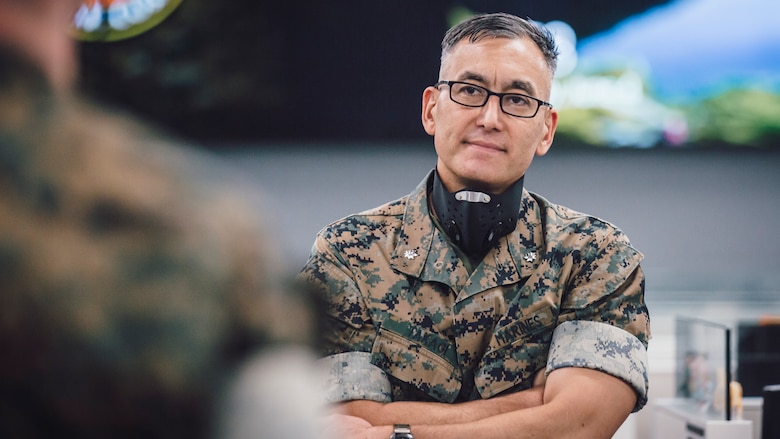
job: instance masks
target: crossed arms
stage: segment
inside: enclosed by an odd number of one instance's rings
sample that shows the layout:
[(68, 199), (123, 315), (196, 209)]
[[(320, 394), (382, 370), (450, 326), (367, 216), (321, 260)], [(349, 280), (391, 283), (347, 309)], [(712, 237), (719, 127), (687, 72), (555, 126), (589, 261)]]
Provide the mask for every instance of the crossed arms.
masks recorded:
[(334, 436), (342, 438), (385, 439), (390, 438), (393, 423), (411, 424), (415, 439), (442, 438), (454, 439), (461, 438), (581, 438), (585, 439), (610, 438), (630, 413), (637, 402), (636, 391), (622, 380), (605, 373), (587, 368), (568, 367), (554, 370), (545, 378), (542, 373), (537, 374), (533, 388), (508, 395), (456, 404), (417, 402), (400, 402), (382, 403), (364, 400), (358, 400), (338, 404), (329, 420)]
[[(641, 408), (647, 400), (647, 380), (646, 349), (638, 339), (628, 332), (604, 323), (588, 321), (575, 321), (561, 324), (553, 335), (546, 369), (537, 372), (529, 390), (456, 404), (420, 402), (380, 402), (361, 398), (359, 393), (349, 394), (354, 389), (360, 389), (364, 377), (377, 367), (369, 365), (361, 370), (359, 360), (348, 366), (348, 357), (334, 358), (333, 364), (355, 370), (351, 374), (345, 373), (334, 380), (341, 395), (330, 419), (336, 438), (389, 438), (394, 424), (410, 424), (416, 439), (437, 438), (581, 438), (585, 439), (610, 438), (632, 411)], [(374, 395), (382, 395), (381, 385), (366, 385), (367, 389), (379, 389)], [(372, 384), (382, 380), (368, 379)]]

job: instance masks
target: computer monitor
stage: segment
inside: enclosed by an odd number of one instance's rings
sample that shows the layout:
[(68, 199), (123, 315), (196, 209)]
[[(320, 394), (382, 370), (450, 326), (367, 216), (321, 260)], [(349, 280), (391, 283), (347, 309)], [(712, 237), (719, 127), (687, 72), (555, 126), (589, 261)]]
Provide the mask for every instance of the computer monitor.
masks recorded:
[(688, 402), (693, 409), (705, 415), (709, 418), (731, 420), (732, 416), (728, 401), (731, 401), (730, 383), (732, 379), (731, 362), (731, 330), (727, 326), (701, 319), (686, 317), (677, 317), (675, 321), (676, 349), (676, 369), (675, 374), (676, 396)]

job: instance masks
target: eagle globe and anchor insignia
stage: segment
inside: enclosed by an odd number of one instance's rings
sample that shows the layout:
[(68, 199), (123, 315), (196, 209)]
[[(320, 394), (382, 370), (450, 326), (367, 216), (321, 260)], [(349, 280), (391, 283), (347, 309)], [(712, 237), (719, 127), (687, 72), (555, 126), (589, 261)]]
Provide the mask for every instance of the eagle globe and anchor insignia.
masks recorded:
[(72, 24), (72, 31), (76, 38), (85, 41), (109, 42), (121, 40), (133, 37), (149, 30), (159, 24), (173, 12), (183, 0), (84, 0), (75, 15)]

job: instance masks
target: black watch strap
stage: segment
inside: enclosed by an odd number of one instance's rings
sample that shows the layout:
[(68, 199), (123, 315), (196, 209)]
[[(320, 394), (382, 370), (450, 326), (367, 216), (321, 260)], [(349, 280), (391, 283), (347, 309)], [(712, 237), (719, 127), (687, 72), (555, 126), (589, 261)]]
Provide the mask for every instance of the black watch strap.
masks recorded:
[(415, 439), (411, 432), (410, 425), (406, 424), (395, 424), (393, 433), (390, 439)]

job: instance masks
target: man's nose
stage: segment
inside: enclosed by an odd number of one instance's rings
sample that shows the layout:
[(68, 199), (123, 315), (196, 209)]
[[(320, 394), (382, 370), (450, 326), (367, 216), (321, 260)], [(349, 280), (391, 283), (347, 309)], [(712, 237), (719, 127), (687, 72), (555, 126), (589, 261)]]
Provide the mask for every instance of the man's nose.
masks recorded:
[(503, 113), (499, 96), (490, 96), (484, 106), (479, 109), (481, 113), (478, 122), (480, 126), (492, 129), (500, 127), (500, 118), (502, 117)]

